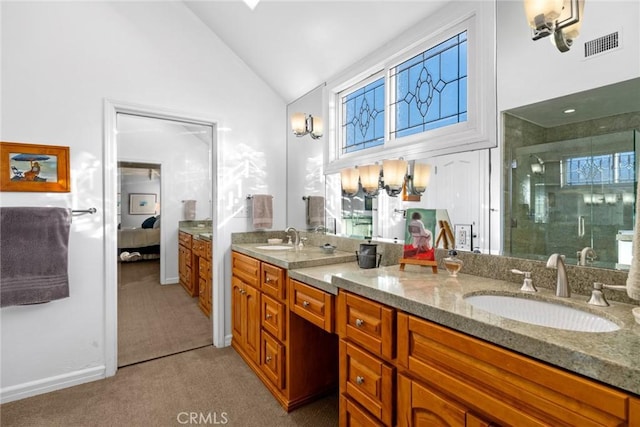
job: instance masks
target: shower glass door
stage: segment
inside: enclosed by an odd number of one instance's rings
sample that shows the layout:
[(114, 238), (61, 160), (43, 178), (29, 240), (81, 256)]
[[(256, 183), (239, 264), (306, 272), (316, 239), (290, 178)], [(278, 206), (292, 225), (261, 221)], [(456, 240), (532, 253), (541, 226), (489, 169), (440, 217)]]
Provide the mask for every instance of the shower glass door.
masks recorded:
[(544, 259), (554, 252), (566, 255), (568, 262), (578, 263), (580, 251), (587, 247), (593, 248), (596, 257), (587, 259), (587, 265), (599, 267), (624, 269), (628, 268), (635, 209), (636, 168), (638, 132), (634, 130), (536, 145), (517, 148), (513, 159), (510, 194), (512, 215), (511, 224), (511, 240), (508, 248), (513, 256), (537, 259)]

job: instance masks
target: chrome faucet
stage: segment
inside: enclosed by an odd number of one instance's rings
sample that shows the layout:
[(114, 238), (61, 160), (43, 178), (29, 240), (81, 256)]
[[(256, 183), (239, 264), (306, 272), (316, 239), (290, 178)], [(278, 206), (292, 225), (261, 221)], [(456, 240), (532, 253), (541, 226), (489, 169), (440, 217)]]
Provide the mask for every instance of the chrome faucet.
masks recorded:
[(293, 227), (288, 227), (285, 229), (285, 233), (290, 233), (288, 232), (293, 231), (294, 235), (294, 247), (297, 249), (299, 245), (300, 241), (299, 232)]
[(565, 256), (560, 254), (554, 253), (549, 258), (546, 265), (547, 268), (557, 269), (557, 277), (556, 292), (556, 296), (561, 297), (570, 297), (570, 289), (568, 283), (566, 268), (565, 261), (564, 263)]
[(593, 248), (589, 247), (584, 247), (580, 252), (579, 262), (578, 265), (582, 266), (586, 266), (587, 264), (587, 257), (591, 261), (595, 260), (596, 254)]

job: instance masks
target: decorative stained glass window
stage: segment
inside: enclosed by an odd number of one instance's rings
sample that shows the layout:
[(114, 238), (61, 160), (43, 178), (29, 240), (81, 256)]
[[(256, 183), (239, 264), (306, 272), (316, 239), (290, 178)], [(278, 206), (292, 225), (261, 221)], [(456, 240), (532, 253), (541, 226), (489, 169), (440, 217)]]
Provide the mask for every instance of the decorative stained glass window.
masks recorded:
[(384, 144), (385, 98), (384, 93), (385, 83), (382, 77), (354, 91), (342, 96), (342, 154), (360, 150)]
[(594, 156), (589, 156), (569, 158), (565, 160), (566, 174), (566, 184), (571, 185), (613, 184), (618, 183), (633, 183), (635, 178), (635, 152), (624, 152)]
[(396, 98), (391, 105), (395, 123), (394, 129), (391, 130), (391, 135), (398, 138), (465, 121), (467, 120), (467, 32), (465, 31), (421, 53), (391, 69), (391, 77)]

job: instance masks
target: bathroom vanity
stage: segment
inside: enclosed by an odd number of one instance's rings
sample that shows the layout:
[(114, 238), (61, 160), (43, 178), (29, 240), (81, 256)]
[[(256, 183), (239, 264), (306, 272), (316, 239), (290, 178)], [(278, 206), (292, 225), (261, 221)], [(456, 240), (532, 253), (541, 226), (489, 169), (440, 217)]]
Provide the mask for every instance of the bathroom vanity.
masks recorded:
[[(398, 265), (362, 270), (354, 260), (339, 260), (352, 254), (338, 250), (329, 258), (314, 249), (270, 251), (251, 243), (233, 243), (233, 345), (287, 411), (339, 387), (341, 425), (413, 425), (438, 421), (447, 425), (630, 425), (640, 425), (640, 325), (634, 322), (629, 304), (614, 303), (605, 310), (587, 307), (585, 295), (575, 295), (562, 303), (578, 306), (615, 322), (621, 329), (604, 333), (576, 332), (518, 322), (480, 310), (465, 301), (465, 296), (476, 294), (522, 295), (516, 283), (461, 273), (453, 279), (442, 269), (437, 273), (412, 265), (401, 271)], [(535, 298), (556, 300), (552, 291), (542, 288)]]

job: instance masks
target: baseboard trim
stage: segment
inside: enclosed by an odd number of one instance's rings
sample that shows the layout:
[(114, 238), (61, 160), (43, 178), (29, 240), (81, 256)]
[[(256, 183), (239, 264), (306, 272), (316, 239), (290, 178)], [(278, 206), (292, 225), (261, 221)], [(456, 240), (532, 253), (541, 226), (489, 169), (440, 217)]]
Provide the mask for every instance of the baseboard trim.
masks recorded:
[(226, 347), (227, 347), (231, 345), (232, 338), (232, 334), (230, 334), (225, 336), (225, 342), (224, 340), (225, 346)]
[(7, 387), (0, 389), (0, 403), (5, 403), (38, 395), (101, 379), (106, 378), (106, 367), (102, 364), (101, 366), (80, 370), (65, 374), (51, 377)]

